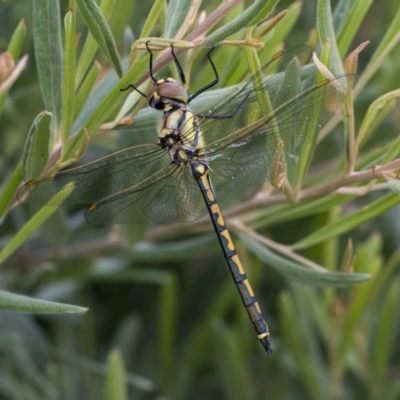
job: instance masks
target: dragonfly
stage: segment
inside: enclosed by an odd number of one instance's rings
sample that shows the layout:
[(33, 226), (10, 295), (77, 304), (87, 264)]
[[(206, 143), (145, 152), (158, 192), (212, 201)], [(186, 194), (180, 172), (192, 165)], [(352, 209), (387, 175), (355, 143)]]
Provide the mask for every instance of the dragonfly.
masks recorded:
[[(18, 199), (38, 206), (82, 204), (87, 206), (86, 217), (88, 222), (95, 225), (150, 222), (163, 223), (178, 221), (191, 222), (209, 214), (227, 264), (244, 306), (261, 344), (268, 354), (272, 352), (269, 329), (228, 230), (216, 198), (216, 192), (211, 181), (210, 172), (228, 180), (241, 184), (259, 184), (271, 180), (281, 186), (287, 170), (301, 150), (316, 137), (321, 127), (340, 105), (351, 89), (350, 79), (347, 75), (316, 80), (316, 69), (307, 77), (307, 67), (302, 65), (310, 52), (301, 48), (281, 51), (249, 78), (226, 93), (213, 99), (207, 106), (194, 112), (189, 103), (219, 83), (219, 76), (211, 56), (213, 49), (208, 51), (207, 58), (215, 78), (193, 94), (189, 93), (184, 72), (171, 44), (172, 57), (181, 82), (170, 77), (157, 79), (153, 70), (153, 54), (148, 41), (146, 46), (149, 53), (149, 71), (153, 87), (147, 95), (133, 85), (120, 90), (133, 89), (146, 98), (151, 108), (162, 112), (158, 128), (157, 142), (130, 147), (84, 165), (62, 171), (51, 177), (28, 181), (18, 192)], [(60, 196), (68, 190), (70, 192), (66, 199), (60, 200)]]

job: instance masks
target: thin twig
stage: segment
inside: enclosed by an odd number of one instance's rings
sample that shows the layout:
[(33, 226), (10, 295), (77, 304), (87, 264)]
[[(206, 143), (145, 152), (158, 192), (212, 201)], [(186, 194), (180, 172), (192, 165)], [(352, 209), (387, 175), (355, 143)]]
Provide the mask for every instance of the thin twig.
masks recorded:
[[(298, 202), (332, 194), (336, 194), (339, 189), (370, 180), (382, 178), (385, 172), (393, 171), (400, 168), (400, 158), (382, 166), (376, 166), (370, 169), (358, 172), (354, 172), (347, 176), (341, 177), (330, 182), (302, 190), (297, 194), (296, 202)], [(254, 197), (224, 212), (226, 218), (239, 216), (241, 214), (271, 205), (290, 203), (289, 199), (282, 193), (268, 194), (262, 191), (257, 193)], [(150, 230), (145, 238), (153, 240), (158, 239), (168, 236), (169, 238), (178, 235), (182, 232), (187, 232), (187, 225), (182, 223), (176, 223), (172, 224), (159, 226)], [(205, 217), (195, 222), (191, 223), (190, 228), (192, 232), (201, 232), (211, 230), (211, 226), (207, 217)], [(362, 193), (358, 192), (359, 196), (367, 193)]]
[(318, 264), (292, 251), (289, 247), (282, 244), (276, 242), (266, 237), (259, 234), (258, 233), (242, 223), (239, 219), (230, 220), (230, 226), (239, 231), (245, 233), (259, 242), (263, 244), (267, 247), (283, 255), (288, 258), (300, 263), (305, 266), (310, 267), (311, 269), (323, 272), (327, 272), (326, 268), (325, 268)]

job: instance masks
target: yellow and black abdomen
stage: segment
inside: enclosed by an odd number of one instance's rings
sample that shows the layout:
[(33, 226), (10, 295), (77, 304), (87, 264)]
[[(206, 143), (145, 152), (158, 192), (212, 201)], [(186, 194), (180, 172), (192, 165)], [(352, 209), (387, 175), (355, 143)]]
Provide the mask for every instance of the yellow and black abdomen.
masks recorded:
[(255, 329), (262, 345), (267, 352), (272, 352), (269, 336), (269, 330), (251, 286), (240, 260), (221, 213), (211, 183), (208, 167), (204, 162), (192, 162), (192, 174), (199, 186), (205, 201), (221, 246), (232, 276), (248, 314)]

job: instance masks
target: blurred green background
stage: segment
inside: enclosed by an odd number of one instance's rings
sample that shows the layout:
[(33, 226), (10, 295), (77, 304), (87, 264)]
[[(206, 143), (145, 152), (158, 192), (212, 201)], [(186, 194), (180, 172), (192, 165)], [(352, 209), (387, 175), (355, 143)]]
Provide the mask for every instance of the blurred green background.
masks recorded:
[[(398, 346), (400, 293), (399, 268), (400, 209), (396, 174), (389, 180), (371, 176), (338, 185), (336, 196), (327, 191), (298, 203), (285, 201), (255, 203), (251, 198), (258, 189), (272, 196), (282, 196), (268, 187), (247, 189), (217, 181), (217, 192), (240, 255), (270, 328), (274, 354), (266, 355), (256, 337), (230, 277), (209, 219), (190, 224), (95, 227), (86, 224), (83, 208), (56, 208), (50, 217), (45, 211), (27, 225), (36, 210), (15, 201), (15, 192), (25, 176), (27, 161), (40, 166), (39, 156), (24, 142), (52, 94), (64, 108), (48, 111), (61, 115), (61, 125), (47, 126), (47, 134), (62, 131), (67, 135), (81, 132), (80, 146), (85, 147), (82, 126), (87, 126), (91, 141), (83, 161), (93, 160), (129, 145), (156, 140), (158, 114), (145, 109), (134, 116), (134, 124), (118, 129), (107, 128), (93, 137), (101, 125), (117, 116), (127, 95), (118, 89), (138, 80), (149, 67), (143, 51), (121, 82), (114, 70), (116, 57), (109, 42), (98, 42), (108, 34), (104, 25), (85, 16), (84, 5), (94, 6), (91, 1), (69, 1), (0, 1), (0, 53), (9, 51), (16, 65), (26, 53), (30, 60), (9, 91), (1, 87), (12, 69), (3, 56), (0, 65), (0, 281), (0, 399), (268, 399), (398, 399), (400, 395), (400, 351)], [(320, 51), (324, 33), (330, 34), (332, 48), (343, 57), (365, 41), (371, 42), (359, 55), (354, 101), (354, 116), (324, 132), (302, 187), (313, 189), (341, 179), (356, 147), (351, 140), (351, 125), (354, 121), (357, 152), (354, 171), (371, 171), (372, 166), (396, 163), (400, 154), (398, 93), (400, 78), (400, 8), (398, 0), (285, 1), (277, 2), (244, 1), (223, 17), (214, 28), (206, 31), (210, 46), (217, 27), (229, 27), (216, 40), (244, 40), (246, 27), (253, 25), (274, 8), (272, 15), (287, 9), (288, 14), (260, 39), (266, 46), (259, 53), (261, 64), (283, 47), (307, 43)], [(101, 5), (126, 73), (131, 45), (139, 37), (169, 35), (172, 39), (196, 1), (169, 1), (104, 0)], [(239, 82), (248, 74), (248, 48), (220, 45), (212, 55), (221, 77), (218, 89)], [(212, 79), (205, 57), (206, 51), (200, 47), (180, 56), (193, 93)], [(56, 49), (39, 55), (33, 44), (41, 34), (40, 26), (50, 18), (55, 34), (46, 36)], [(222, 2), (204, 0), (195, 14), (194, 25), (209, 16)], [(101, 26), (91, 45), (96, 62), (82, 56), (89, 27)], [(85, 79), (77, 83), (71, 55), (76, 44), (77, 64)], [(46, 73), (37, 66), (48, 61), (48, 81), (60, 83), (59, 90), (44, 80)], [(63, 19), (72, 7), (76, 21), (67, 18), (68, 36)], [(257, 6), (259, 18), (244, 19)], [(80, 34), (68, 49), (64, 39), (73, 37)], [(66, 104), (70, 98), (75, 98), (75, 113)], [(51, 152), (49, 164), (54, 167), (56, 152)], [(255, 34), (266, 26), (265, 22), (254, 30)]]

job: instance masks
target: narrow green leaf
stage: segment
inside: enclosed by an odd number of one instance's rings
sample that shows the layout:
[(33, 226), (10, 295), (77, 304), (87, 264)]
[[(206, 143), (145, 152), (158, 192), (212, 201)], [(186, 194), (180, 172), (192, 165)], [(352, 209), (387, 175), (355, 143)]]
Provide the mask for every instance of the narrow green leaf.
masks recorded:
[(156, 269), (148, 268), (141, 268), (137, 267), (129, 270), (119, 272), (111, 271), (110, 272), (106, 271), (105, 272), (103, 267), (99, 272), (94, 273), (90, 273), (87, 277), (85, 275), (85, 280), (91, 282), (115, 282), (132, 283), (130, 282), (145, 284), (166, 285), (169, 280), (169, 276), (167, 272), (161, 271)]
[(340, 29), (337, 35), (337, 42), (340, 54), (343, 58), (347, 52), (361, 24), (364, 20), (365, 16), (373, 2), (373, 0), (356, 0), (352, 5), (351, 10)]
[(296, 328), (300, 325), (301, 321), (298, 310), (296, 308), (295, 299), (287, 291), (282, 293), (279, 299), (279, 313), (281, 320), (282, 332), (284, 340), (284, 345), (289, 348), (296, 363), (298, 372), (303, 384), (308, 390), (308, 394), (307, 398), (315, 400), (322, 398), (320, 387), (316, 382), (318, 380), (315, 375), (315, 359), (309, 360), (308, 348), (305, 336), (302, 329), (300, 333)]
[[(298, 193), (301, 189), (303, 185), (303, 182), (312, 162), (317, 143), (318, 135), (314, 134), (309, 144), (306, 145), (301, 151), (299, 156), (297, 172), (296, 173), (295, 192)], [(307, 125), (301, 130), (314, 130), (316, 134), (319, 130), (319, 121), (324, 112), (324, 107), (322, 103), (319, 106), (317, 105), (313, 108), (309, 118), (310, 122), (307, 121)], [(320, 57), (321, 62), (325, 65), (329, 65), (330, 53), (330, 45), (329, 41), (323, 44)], [(320, 83), (324, 79), (319, 71), (316, 77), (316, 84)]]
[(288, 13), (274, 28), (270, 33), (269, 31), (264, 40), (265, 46), (258, 52), (260, 53), (259, 57), (267, 62), (271, 57), (277, 50), (285, 39), (289, 34), (293, 27), (297, 22), (302, 10), (302, 5), (298, 2), (293, 2), (287, 9)]
[[(282, 19), (278, 23), (271, 32), (262, 39), (265, 44), (263, 48), (257, 51), (258, 57), (262, 65), (268, 62), (277, 51), (282, 43), (297, 21), (301, 12), (301, 3), (295, 2), (288, 7), (288, 14)], [(243, 56), (238, 60), (238, 64), (235, 68), (235, 73), (229, 74), (226, 78), (224, 85), (225, 86), (233, 85), (248, 75), (248, 63), (242, 62)]]
[(173, 376), (172, 372), (173, 362), (173, 356), (175, 353), (175, 348), (174, 348), (176, 337), (177, 316), (178, 302), (178, 286), (176, 277), (171, 273), (169, 273), (167, 282), (162, 286), (160, 296), (160, 318), (159, 343), (160, 370), (164, 384), (167, 385), (167, 384)]
[[(0, 252), (0, 264), (6, 260), (26, 239), (36, 231), (41, 224), (45, 221), (54, 213), (57, 208), (55, 207), (42, 207), (33, 217), (28, 220), (25, 224), (11, 240), (4, 246)], [(69, 195), (74, 188), (72, 184), (68, 190), (63, 191), (62, 195), (58, 194), (57, 195), (60, 202)]]
[(355, 337), (357, 337), (356, 332), (359, 326), (361, 316), (363, 311), (377, 299), (374, 293), (374, 289), (381, 278), (381, 275), (387, 274), (387, 271), (382, 271), (382, 262), (380, 254), (382, 243), (379, 236), (375, 235), (370, 237), (367, 242), (358, 247), (355, 257), (356, 261), (355, 268), (370, 273), (373, 277), (370, 281), (353, 289), (354, 291), (351, 300), (347, 306), (347, 310), (343, 324), (342, 330), (338, 332), (340, 335), (335, 354), (334, 361), (338, 364), (334, 367), (341, 369), (350, 348)]
[(123, 45), (124, 53), (125, 55), (130, 54), (131, 48), (136, 39), (135, 40), (135, 35), (131, 27), (127, 26), (124, 30), (123, 40), (124, 46)]
[[(167, 38), (173, 38), (181, 27), (191, 6), (192, 2), (191, 0), (170, 0), (168, 4), (167, 18), (165, 25), (164, 36)], [(161, 12), (161, 6), (159, 10)]]
[[(163, 0), (155, 0), (154, 3), (144, 24), (141, 32), (140, 37), (149, 37), (160, 15), (163, 11), (165, 5), (165, 1)], [(166, 37), (168, 37), (167, 34)]]
[(364, 117), (358, 132), (357, 141), (358, 146), (370, 136), (373, 132), (376, 127), (375, 120), (382, 120), (389, 112), (393, 110), (396, 105), (397, 100), (400, 96), (400, 89), (397, 89), (381, 96), (374, 101), (369, 107)]
[(274, 9), (277, 4), (278, 4), (279, 0), (268, 0), (267, 2), (266, 0), (264, 7), (260, 10), (258, 14), (249, 24), (250, 26), (258, 24), (260, 22), (268, 16)]
[(62, 154), (66, 151), (71, 131), (73, 120), (75, 96), (75, 79), (76, 57), (75, 34), (75, 14), (71, 9), (66, 15), (64, 20), (65, 34), (64, 63), (63, 89), (62, 108), (61, 134), (62, 144)]
[[(246, 53), (250, 71), (251, 75), (254, 76), (254, 87), (263, 87), (263, 75), (256, 73), (260, 71), (261, 67), (257, 52), (254, 48), (246, 47)], [(272, 111), (272, 105), (267, 90), (258, 91), (256, 93), (259, 106), (260, 111), (261, 109), (265, 115)], [(271, 123), (272, 127), (274, 125), (272, 121)], [(271, 134), (271, 139), (273, 136)]]
[(280, 256), (270, 250), (251, 237), (243, 233), (237, 233), (238, 235), (255, 255), (260, 258), (262, 262), (266, 263), (275, 269), (289, 280), (311, 286), (318, 287), (345, 287), (364, 282), (370, 278), (368, 274), (333, 272), (328, 271), (314, 270)]
[[(395, 28), (392, 25), (388, 30), (386, 35), (382, 42), (386, 42), (384, 46), (380, 46), (369, 61), (367, 65), (364, 69), (360, 77), (357, 82), (355, 89), (355, 95), (359, 94), (361, 91), (376, 73), (381, 70), (382, 65), (384, 64), (387, 59), (389, 55), (398, 45), (400, 41), (400, 33), (398, 30), (398, 25), (397, 24)], [(400, 18), (400, 16), (396, 18), (396, 23)], [(393, 33), (393, 28), (397, 30)]]
[(324, 226), (298, 242), (292, 245), (291, 248), (297, 250), (307, 248), (321, 242), (349, 231), (355, 228), (365, 222), (376, 217), (400, 202), (400, 197), (394, 193), (389, 193), (372, 202), (366, 206), (350, 214), (344, 216)]
[(42, 172), (47, 163), (49, 154), (49, 146), (51, 138), (51, 128), (53, 116), (52, 114), (44, 110), (36, 117), (30, 129), (26, 140), (22, 159), (24, 179), (27, 181), (38, 178)]
[(388, 148), (386, 152), (384, 152), (384, 157), (382, 160), (382, 164), (385, 164), (390, 162), (394, 160), (399, 156), (400, 152), (400, 136), (397, 136), (397, 138), (391, 142), (389, 144)]
[(113, 337), (111, 343), (112, 347), (119, 348), (122, 354), (128, 354), (130, 355), (127, 361), (127, 367), (132, 364), (132, 356), (140, 349), (141, 339), (143, 335), (144, 322), (142, 317), (134, 312), (124, 315), (118, 324), (113, 334)]
[(372, 364), (374, 371), (374, 376), (380, 381), (384, 380), (388, 370), (390, 369), (390, 360), (395, 348), (397, 344), (396, 336), (395, 334), (399, 324), (399, 320), (397, 310), (400, 298), (400, 282), (395, 280), (392, 283), (386, 297), (380, 317), (380, 320), (377, 324), (377, 333), (374, 341), (375, 345), (373, 348), (373, 360)]
[(58, 1), (48, 0), (33, 0), (33, 32), (35, 55), (40, 85), (44, 103), (45, 109), (52, 113), (54, 117), (54, 125), (57, 130), (59, 126), (61, 115), (63, 64), (63, 51), (61, 37), (60, 8)]
[(384, 36), (380, 42), (369, 63), (373, 64), (386, 50), (390, 45), (393, 40), (399, 35), (400, 17), (400, 8), (397, 8), (397, 11), (387, 30), (386, 31)]
[(109, 61), (116, 71), (121, 78), (123, 74), (121, 63), (116, 44), (106, 19), (95, 0), (77, 0), (78, 6), (83, 18), (88, 26), (91, 33)]
[(22, 19), (19, 23), (12, 36), (8, 45), (7, 50), (12, 56), (15, 61), (19, 58), (25, 39), (26, 35), (26, 27), (24, 19)]
[[(126, 87), (133, 82), (137, 81), (143, 74), (148, 67), (148, 56), (142, 56), (135, 64), (109, 92), (96, 108), (87, 121), (85, 121), (85, 126), (90, 137), (95, 134), (100, 126), (109, 116), (115, 109), (118, 106), (119, 102), (126, 94), (119, 89)], [(65, 158), (66, 159), (72, 158), (80, 146), (79, 145), (84, 135), (83, 127), (72, 142)]]
[[(61, 361), (66, 365), (73, 367), (73, 369), (83, 373), (88, 371), (103, 381), (109, 371), (104, 368), (104, 363), (96, 362), (91, 359), (83, 357), (73, 353), (59, 350), (60, 349), (50, 348), (48, 353)], [(157, 389), (155, 383), (144, 377), (133, 373), (126, 374), (128, 386), (147, 392), (153, 392)]]
[(131, 257), (137, 262), (151, 262), (155, 263), (164, 262), (173, 262), (185, 260), (201, 256), (204, 252), (204, 248), (207, 248), (209, 253), (219, 250), (218, 243), (213, 232), (212, 234), (193, 237), (187, 239), (164, 243), (142, 242), (136, 245), (131, 251)]
[(225, 394), (222, 398), (233, 400), (239, 400), (251, 398), (249, 391), (249, 386), (247, 383), (247, 375), (248, 371), (245, 365), (241, 352), (240, 353), (241, 347), (239, 341), (237, 340), (235, 332), (224, 325), (221, 320), (217, 319), (217, 320), (212, 321), (212, 331), (215, 351), (213, 353), (218, 370), (218, 374), (221, 380), (223, 390)]
[(83, 307), (44, 300), (32, 298), (30, 297), (0, 290), (0, 309), (2, 310), (41, 314), (50, 313), (84, 313), (88, 311), (88, 309)]
[[(26, 27), (24, 19), (22, 19), (15, 30), (8, 44), (6, 53), (2, 53), (2, 58), (7, 54), (11, 56), (15, 63), (20, 56), (23, 44), (24, 44), (26, 35)], [(8, 94), (8, 89), (5, 92), (0, 94), (0, 116), (3, 109), (4, 104)]]
[(318, 0), (317, 5), (317, 26), (320, 45), (323, 46), (328, 38), (330, 42), (331, 55), (330, 53), (331, 67), (334, 75), (339, 76), (344, 74), (344, 71), (336, 40), (335, 32), (334, 31), (333, 20), (331, 12), (330, 0)]
[[(77, 89), (81, 83), (88, 69), (92, 62), (96, 52), (98, 48), (98, 45), (92, 34), (89, 34), (86, 40), (80, 55), (77, 66), (76, 73), (76, 77), (75, 88)], [(103, 0), (100, 5), (100, 9), (105, 19), (108, 20), (111, 16), (115, 4), (115, 0)]]
[(3, 188), (0, 194), (0, 221), (1, 221), (6, 210), (8, 206), (11, 202), (19, 186), (23, 179), (23, 167), (21, 162), (19, 162), (15, 169), (13, 173), (8, 180)]
[(288, 221), (292, 221), (296, 219), (318, 214), (325, 212), (337, 206), (348, 202), (356, 198), (356, 196), (336, 196), (332, 195), (294, 204), (287, 204), (266, 208), (260, 212), (255, 213), (254, 217), (251, 215), (247, 221), (250, 221), (252, 228), (257, 229), (274, 224)]
[(400, 181), (399, 179), (395, 179), (389, 178), (391, 179), (387, 179), (388, 187), (394, 192), (398, 195), (400, 195)]
[(249, 26), (255, 19), (259, 17), (261, 12), (267, 12), (268, 8), (265, 5), (265, 0), (255, 0), (253, 4), (237, 17), (208, 36), (206, 38), (202, 44), (206, 47), (211, 47), (215, 45), (219, 42), (225, 39), (231, 35), (235, 34), (241, 29)]
[(108, 400), (127, 400), (128, 398), (126, 380), (126, 372), (124, 364), (123, 357), (119, 350), (114, 349), (110, 352), (107, 363), (106, 392), (105, 398)]
[(89, 70), (76, 95), (74, 111), (74, 119), (76, 119), (86, 102), (92, 90), (101, 71), (101, 65), (95, 60), (93, 64)]

